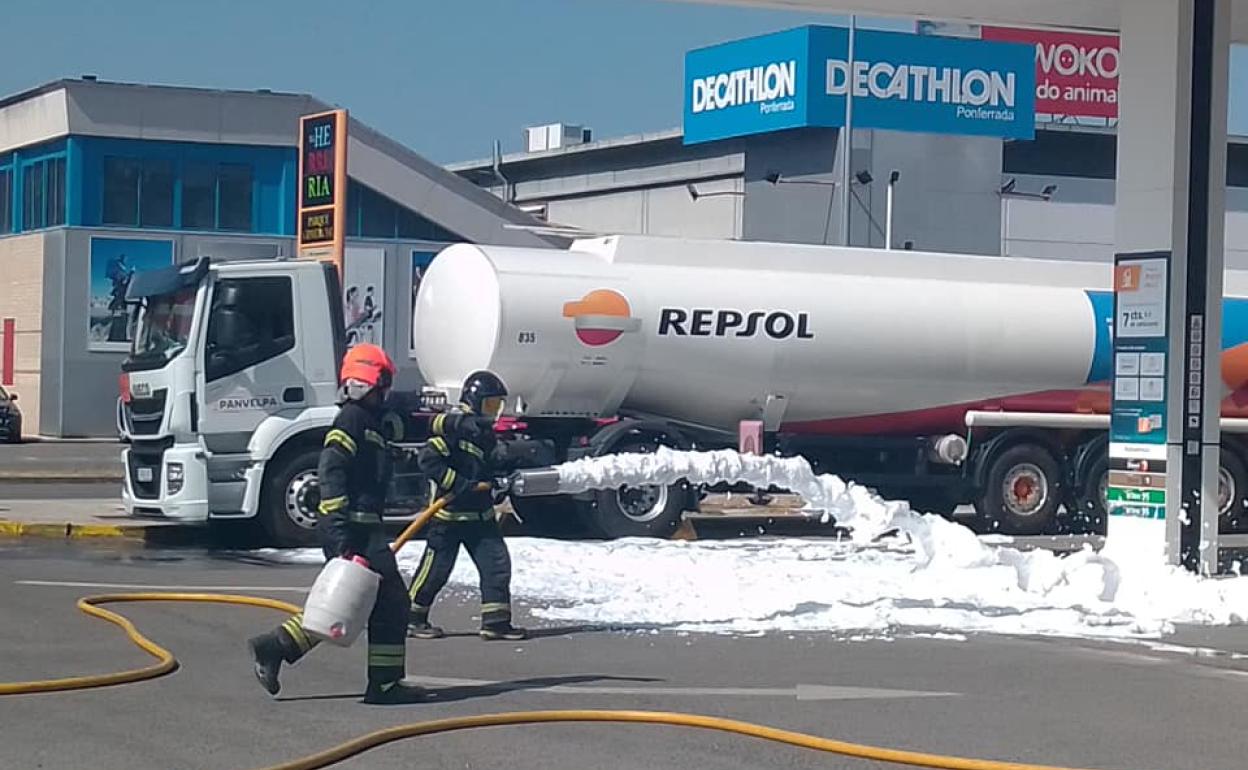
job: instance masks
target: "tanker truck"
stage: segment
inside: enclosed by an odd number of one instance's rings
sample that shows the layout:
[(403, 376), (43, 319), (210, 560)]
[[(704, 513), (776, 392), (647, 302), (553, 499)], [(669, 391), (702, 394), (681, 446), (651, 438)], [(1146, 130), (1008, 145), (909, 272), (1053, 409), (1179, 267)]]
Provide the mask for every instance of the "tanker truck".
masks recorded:
[[(926, 511), (949, 515), (970, 505), (977, 528), (1019, 535), (1095, 530), (1104, 520), (1113, 314), (1112, 271), (1105, 263), (1031, 260), (752, 242), (615, 236), (577, 240), (564, 250), (454, 244), (441, 251), (420, 281), (413, 319), (413, 354), (426, 388), (397, 396), (391, 420), (403, 444), (419, 447), (432, 415), (456, 402), (464, 375), (484, 367), (499, 373), (513, 393), (504, 433), (527, 442), (523, 460), (531, 465), (615, 453), (732, 447), (806, 457), (818, 472), (833, 472)], [(315, 452), (333, 416), (334, 367), (344, 348), (340, 287), (330, 266), (301, 260), (201, 263), (136, 277), (130, 295), (143, 304), (134, 351), (124, 368), (117, 422), (127, 442), (124, 502), (132, 513), (185, 519), (256, 518), (282, 543), (308, 542), (315, 523)], [(578, 523), (605, 537), (668, 536), (707, 491), (680, 484), (594, 491), (574, 496), (511, 499), (521, 519)], [(1229, 529), (1240, 527), (1248, 480), (1242, 436), (1248, 424), (1248, 277), (1226, 273), (1223, 440), (1219, 503)], [(232, 319), (241, 303), (260, 308), (261, 329), (245, 339)], [(428, 484), (407, 468), (406, 504), (409, 509)]]

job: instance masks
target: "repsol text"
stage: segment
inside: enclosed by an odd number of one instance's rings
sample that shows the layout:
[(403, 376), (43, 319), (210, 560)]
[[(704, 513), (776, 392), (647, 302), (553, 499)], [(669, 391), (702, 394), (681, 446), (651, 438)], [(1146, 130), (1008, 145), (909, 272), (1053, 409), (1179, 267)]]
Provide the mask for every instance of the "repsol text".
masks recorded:
[(811, 328), (809, 314), (805, 312), (792, 313), (785, 311), (752, 311), (746, 312), (730, 309), (702, 309), (662, 308), (660, 314), (658, 335), (665, 336), (738, 337), (744, 338), (755, 337), (761, 333), (773, 339), (813, 339), (815, 335)]

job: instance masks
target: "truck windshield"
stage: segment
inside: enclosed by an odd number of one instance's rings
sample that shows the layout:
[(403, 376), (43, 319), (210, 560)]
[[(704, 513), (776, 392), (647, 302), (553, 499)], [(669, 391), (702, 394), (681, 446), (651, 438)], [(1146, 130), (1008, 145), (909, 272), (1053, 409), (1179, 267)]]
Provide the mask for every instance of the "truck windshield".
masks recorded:
[(152, 297), (147, 300), (142, 310), (136, 329), (131, 358), (135, 363), (162, 364), (185, 349), (191, 332), (196, 294), (196, 287), (189, 287), (176, 293)]

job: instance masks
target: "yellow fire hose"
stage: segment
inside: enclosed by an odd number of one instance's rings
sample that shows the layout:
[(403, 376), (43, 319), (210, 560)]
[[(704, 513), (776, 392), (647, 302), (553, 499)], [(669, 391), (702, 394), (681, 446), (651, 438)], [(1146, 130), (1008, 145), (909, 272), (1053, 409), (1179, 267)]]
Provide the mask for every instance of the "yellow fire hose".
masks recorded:
[[(556, 710), (508, 712), (422, 721), (371, 732), (318, 753), (258, 770), (313, 770), (329, 766), (385, 744), (409, 738), (478, 728), (567, 722), (644, 724), (699, 728), (741, 735), (808, 749), (881, 762), (946, 770), (1075, 770), (1067, 768), (930, 754), (847, 742), (725, 718), (681, 713), (620, 710)], [(266, 597), (230, 594), (145, 592), (96, 595), (78, 599), (77, 608), (91, 616), (100, 618), (121, 627), (130, 641), (159, 662), (145, 667), (107, 674), (0, 684), (0, 696), (87, 689), (137, 682), (160, 677), (179, 668), (174, 654), (143, 635), (128, 619), (99, 605), (132, 602), (189, 602), (240, 605), (273, 609), (291, 615), (302, 611), (301, 607)], [(444, 497), (428, 507), (397, 538), (391, 548), (397, 550), (449, 501)]]

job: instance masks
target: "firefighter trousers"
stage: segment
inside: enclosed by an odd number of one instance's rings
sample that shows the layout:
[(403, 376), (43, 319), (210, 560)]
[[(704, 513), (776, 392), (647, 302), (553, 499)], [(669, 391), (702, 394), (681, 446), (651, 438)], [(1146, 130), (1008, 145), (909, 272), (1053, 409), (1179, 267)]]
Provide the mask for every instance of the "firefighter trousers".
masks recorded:
[[(408, 601), (405, 583), (398, 569), (394, 554), (390, 549), (379, 527), (378, 532), (369, 538), (369, 544), (362, 556), (368, 560), (370, 568), (382, 577), (367, 628), (368, 649), (367, 658), (368, 681), (370, 685), (386, 685), (401, 680), (405, 674), (406, 630)], [(301, 614), (287, 619), (276, 632), (281, 639), (285, 661), (294, 663), (313, 649), (320, 641), (303, 631)]]
[(424, 622), (437, 596), (445, 586), (454, 568), (461, 544), (467, 550), (478, 571), (481, 597), (482, 627), (510, 624), (511, 618), (510, 592), (511, 572), (510, 556), (497, 521), (492, 517), (487, 520), (450, 522), (436, 520), (430, 524), (426, 532), (426, 548), (417, 568), (409, 591), (412, 619)]

